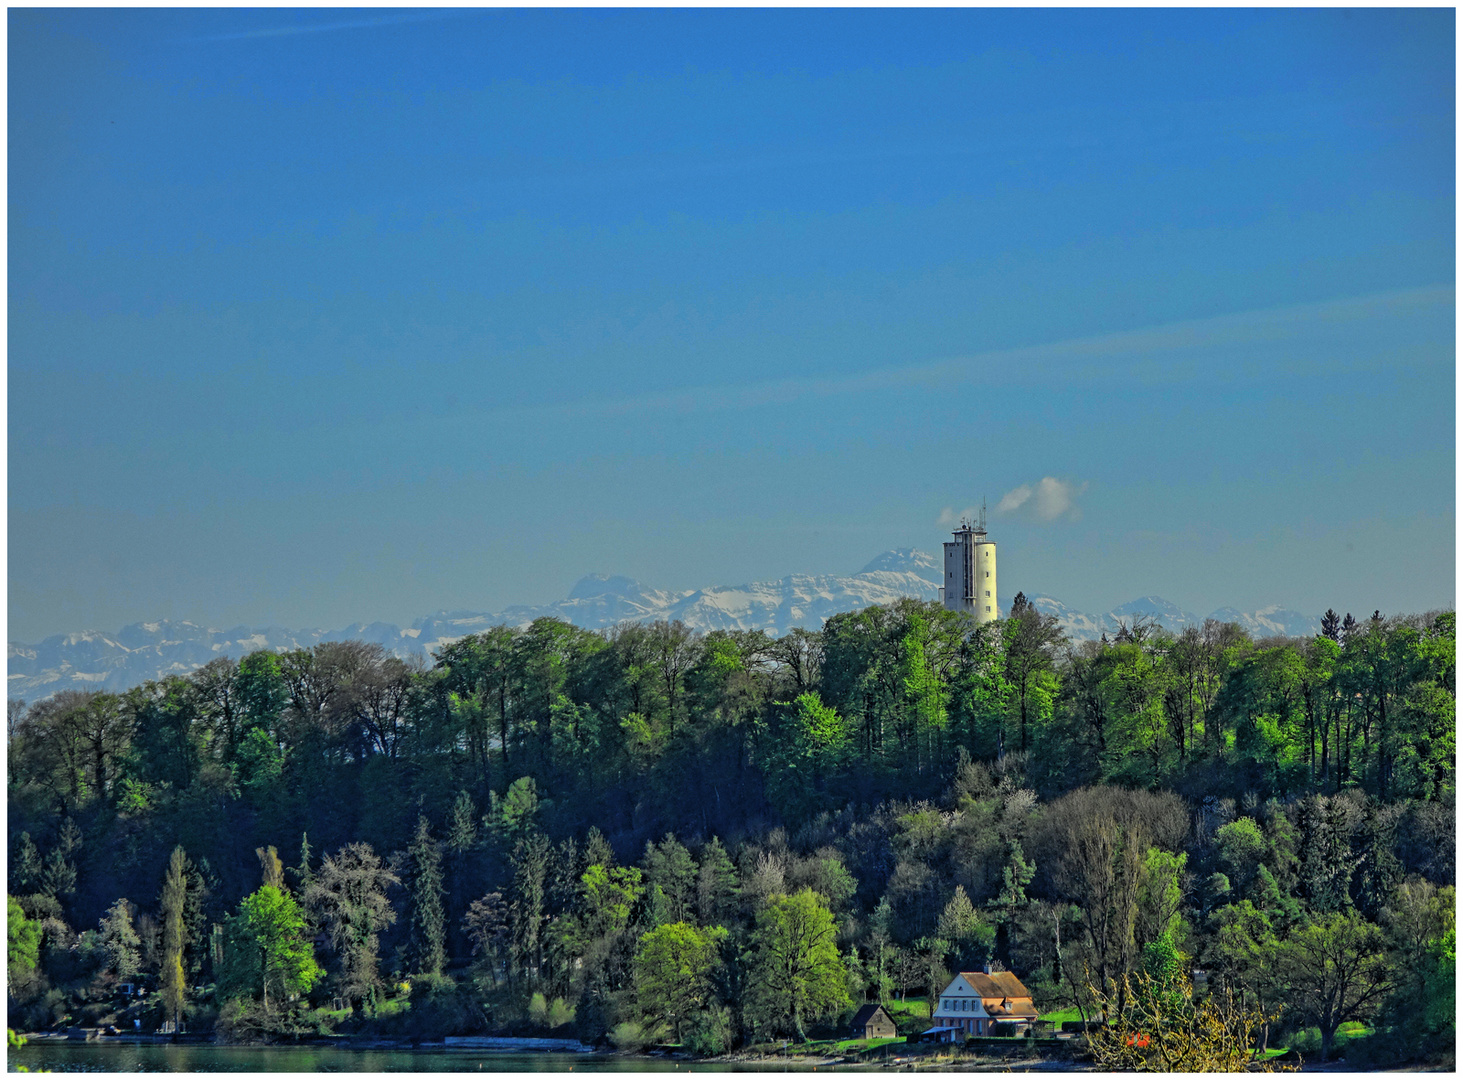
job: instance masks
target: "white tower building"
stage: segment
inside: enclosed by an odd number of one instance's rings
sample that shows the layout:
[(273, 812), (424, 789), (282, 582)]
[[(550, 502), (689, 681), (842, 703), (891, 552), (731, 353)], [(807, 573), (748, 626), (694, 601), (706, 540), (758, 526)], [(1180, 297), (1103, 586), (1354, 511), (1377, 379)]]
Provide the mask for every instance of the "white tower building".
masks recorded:
[(944, 570), (943, 603), (947, 609), (969, 613), (980, 623), (994, 621), (1000, 617), (997, 595), (996, 544), (986, 536), (984, 506), (978, 524), (972, 525), (966, 520), (953, 533), (954, 541), (944, 543)]

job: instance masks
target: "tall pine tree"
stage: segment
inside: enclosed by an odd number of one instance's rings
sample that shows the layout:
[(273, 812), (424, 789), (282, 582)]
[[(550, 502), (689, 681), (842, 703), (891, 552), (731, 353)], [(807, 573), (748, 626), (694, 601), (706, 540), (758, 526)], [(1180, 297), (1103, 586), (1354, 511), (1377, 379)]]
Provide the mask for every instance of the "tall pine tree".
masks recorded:
[(445, 921), (443, 902), (444, 895), (441, 845), (431, 837), (429, 825), (424, 816), (419, 816), (417, 831), (408, 850), (409, 871), (412, 903), (411, 946), (417, 972), (440, 974), (445, 961), (444, 943)]

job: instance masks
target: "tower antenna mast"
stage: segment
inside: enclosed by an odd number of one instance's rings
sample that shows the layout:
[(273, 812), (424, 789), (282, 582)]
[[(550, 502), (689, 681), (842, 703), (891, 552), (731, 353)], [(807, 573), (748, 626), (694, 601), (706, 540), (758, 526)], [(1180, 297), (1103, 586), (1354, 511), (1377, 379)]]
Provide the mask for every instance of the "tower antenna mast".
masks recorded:
[(978, 514), (973, 508), (963, 515), (951, 541), (944, 544), (944, 584), (940, 591), (943, 604), (947, 609), (965, 613), (979, 623), (995, 622), (999, 617), (996, 571), (996, 543), (986, 534), (987, 500), (984, 494)]

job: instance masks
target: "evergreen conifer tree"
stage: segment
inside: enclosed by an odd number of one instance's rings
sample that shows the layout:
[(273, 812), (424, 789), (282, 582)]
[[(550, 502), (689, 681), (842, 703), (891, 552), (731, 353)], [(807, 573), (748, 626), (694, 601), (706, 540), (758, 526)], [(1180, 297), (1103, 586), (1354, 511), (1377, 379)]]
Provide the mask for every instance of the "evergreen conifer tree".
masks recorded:
[(424, 816), (419, 816), (417, 831), (408, 850), (413, 911), (411, 932), (412, 950), (418, 972), (439, 974), (445, 961), (442, 856), (441, 845), (431, 837), (429, 824)]

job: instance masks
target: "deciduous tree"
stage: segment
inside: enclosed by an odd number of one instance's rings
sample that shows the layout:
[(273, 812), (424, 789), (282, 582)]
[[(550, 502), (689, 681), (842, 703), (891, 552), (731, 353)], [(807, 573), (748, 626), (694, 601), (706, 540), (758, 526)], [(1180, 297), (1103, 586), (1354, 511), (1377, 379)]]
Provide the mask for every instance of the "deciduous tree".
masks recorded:
[(187, 858), (180, 845), (172, 851), (165, 877), (161, 896), (163, 948), (160, 981), (164, 1011), (177, 1030), (181, 1023), (186, 987), (186, 975), (184, 967), (184, 952), (186, 941), (184, 914), (187, 886)]
[(679, 1042), (684, 1019), (710, 1005), (714, 992), (713, 974), (721, 964), (719, 948), (728, 933), (721, 927), (700, 929), (683, 921), (661, 925), (641, 936), (634, 964), (634, 980), (636, 1000), (641, 1011), (650, 1020), (670, 1025)]
[(307, 934), (305, 917), (289, 893), (273, 885), (264, 885), (241, 902), (238, 913), (230, 919), (226, 929), (226, 968), (221, 991), (225, 997), (260, 993), (266, 1012), (270, 1006), (270, 990), (274, 991), (277, 999), (309, 991), (321, 974)]
[(1345, 1022), (1369, 1019), (1374, 1014), (1393, 982), (1393, 972), (1384, 954), (1381, 930), (1353, 912), (1339, 913), (1295, 932), (1278, 950), (1277, 969), (1287, 988), (1287, 1000), (1301, 1015), (1317, 1026), (1321, 1034), (1323, 1062), (1329, 1058), (1336, 1031)]
[(774, 896), (757, 917), (745, 1011), (754, 1028), (775, 1033), (793, 1033), (806, 1042), (806, 1024), (839, 1011), (849, 1004), (844, 967), (836, 943), (836, 923), (819, 896), (807, 888), (793, 896)]
[(342, 993), (352, 1001), (373, 1004), (380, 984), (377, 968), (380, 932), (395, 922), (396, 914), (385, 892), (400, 880), (366, 843), (349, 844), (333, 855), (327, 855), (304, 894), (305, 904), (315, 913), (329, 934), (331, 945), (340, 961), (339, 985)]

